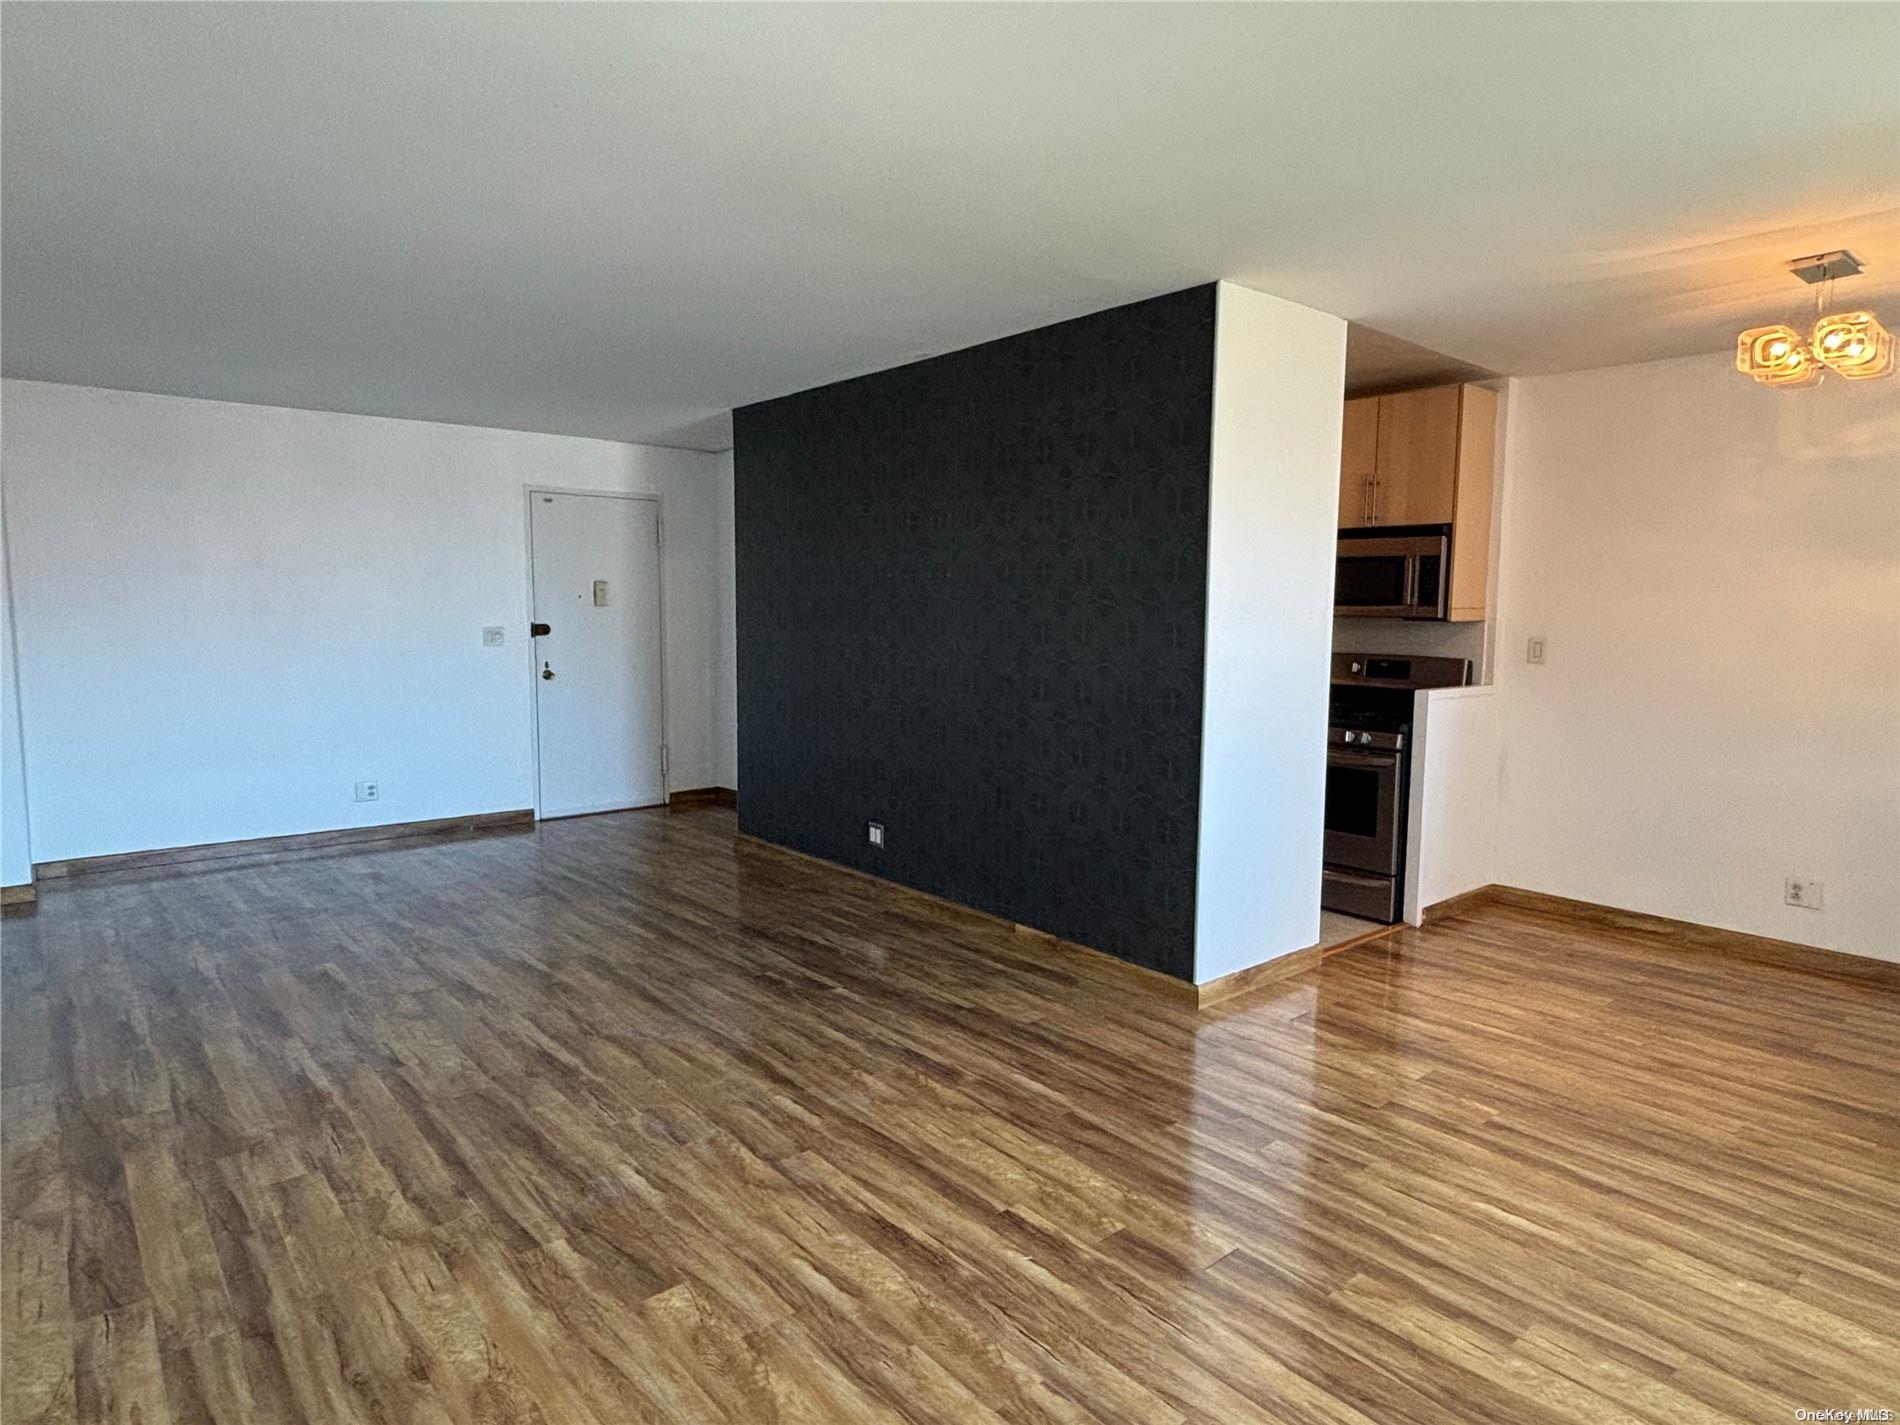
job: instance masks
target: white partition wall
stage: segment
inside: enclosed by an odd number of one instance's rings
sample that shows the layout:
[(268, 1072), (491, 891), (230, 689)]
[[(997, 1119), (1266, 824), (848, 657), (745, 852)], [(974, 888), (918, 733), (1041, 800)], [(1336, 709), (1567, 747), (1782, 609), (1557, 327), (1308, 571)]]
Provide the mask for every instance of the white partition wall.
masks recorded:
[(1217, 303), (1194, 978), (1199, 984), (1312, 945), (1319, 939), (1326, 735), (1346, 324), (1339, 318), (1224, 282)]
[(1496, 882), (1497, 826), (1501, 764), (1500, 700), (1493, 686), (1430, 689), (1416, 693), (1412, 738), (1404, 906), (1404, 919), (1421, 924), (1423, 909)]

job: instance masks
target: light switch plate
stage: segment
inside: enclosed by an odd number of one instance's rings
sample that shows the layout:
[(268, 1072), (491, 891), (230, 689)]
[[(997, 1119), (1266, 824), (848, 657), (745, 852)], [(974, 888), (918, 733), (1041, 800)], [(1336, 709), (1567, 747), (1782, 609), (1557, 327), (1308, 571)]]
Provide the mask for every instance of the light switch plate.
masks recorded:
[(484, 646), (493, 647), (505, 645), (505, 628), (501, 626), (485, 626), (482, 631), (482, 642)]
[(1526, 663), (1540, 665), (1546, 662), (1547, 645), (1545, 636), (1538, 635), (1528, 638), (1526, 652)]
[(881, 823), (871, 822), (867, 824), (867, 838), (869, 845), (882, 849), (885, 843), (884, 838), (885, 828)]

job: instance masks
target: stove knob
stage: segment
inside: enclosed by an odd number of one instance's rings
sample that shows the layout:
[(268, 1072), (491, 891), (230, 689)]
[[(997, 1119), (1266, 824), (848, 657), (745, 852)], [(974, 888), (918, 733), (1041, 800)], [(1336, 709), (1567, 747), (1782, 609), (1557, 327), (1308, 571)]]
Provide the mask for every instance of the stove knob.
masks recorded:
[(1344, 743), (1351, 744), (1357, 740), (1357, 734), (1351, 731), (1346, 731), (1343, 735)]

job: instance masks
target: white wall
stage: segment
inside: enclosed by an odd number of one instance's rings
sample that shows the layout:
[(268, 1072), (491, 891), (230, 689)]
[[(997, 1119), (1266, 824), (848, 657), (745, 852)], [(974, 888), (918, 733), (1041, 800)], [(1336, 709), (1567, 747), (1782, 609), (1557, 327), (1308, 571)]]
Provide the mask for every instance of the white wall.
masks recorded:
[(1410, 766), (1404, 918), (1416, 924), (1425, 907), (1495, 882), (1501, 766), (1500, 700), (1494, 687), (1471, 687), (1420, 691), (1415, 698)]
[(1344, 320), (1224, 282), (1218, 287), (1194, 980), (1200, 983), (1314, 944), (1318, 940), (1327, 715), (1346, 329)]
[(31, 883), (32, 871), (24, 760), (17, 692), (15, 647), (9, 568), (6, 556), (7, 536), (3, 494), (0, 490), (0, 885), (15, 886)]
[[(711, 784), (718, 597), (716, 456), (591, 440), (7, 381), (0, 449), (10, 550), (34, 861), (528, 807), (534, 802), (524, 492), (528, 484), (660, 494), (664, 510), (668, 718), (674, 788)], [(381, 801), (354, 803), (354, 782), (379, 781)], [(505, 647), (482, 647), (483, 625), (506, 627)]]
[[(1513, 382), (1500, 580), (1497, 673), (1504, 733), (1497, 878), (1508, 885), (1900, 961), (1900, 381), (1777, 392), (1741, 379), (1723, 354)], [(1815, 912), (1783, 905), (1784, 876), (1821, 878), (1825, 908)], [(1524, 643), (1534, 633), (1548, 638), (1547, 664), (1526, 665)]]
[(718, 652), (714, 694), (711, 762), (713, 785), (736, 790), (738, 775), (737, 740), (735, 530), (734, 484), (734, 453), (729, 449), (716, 457), (716, 541), (718, 556)]

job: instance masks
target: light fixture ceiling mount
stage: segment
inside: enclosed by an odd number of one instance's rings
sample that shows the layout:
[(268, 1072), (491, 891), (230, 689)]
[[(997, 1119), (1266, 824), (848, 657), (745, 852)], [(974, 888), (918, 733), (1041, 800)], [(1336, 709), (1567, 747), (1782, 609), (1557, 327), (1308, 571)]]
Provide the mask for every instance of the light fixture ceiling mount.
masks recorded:
[(1857, 275), (1863, 270), (1862, 264), (1854, 254), (1844, 249), (1789, 260), (1786, 265), (1789, 271), (1803, 282), (1811, 285)]

